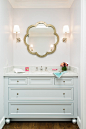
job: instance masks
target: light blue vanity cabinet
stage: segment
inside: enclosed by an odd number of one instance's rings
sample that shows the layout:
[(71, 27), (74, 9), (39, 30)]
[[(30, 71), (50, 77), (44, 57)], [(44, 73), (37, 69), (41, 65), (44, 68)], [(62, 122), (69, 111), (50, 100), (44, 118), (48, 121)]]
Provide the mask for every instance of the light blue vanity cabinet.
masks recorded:
[(18, 77), (12, 77), (8, 76), (10, 77), (5, 77), (5, 118), (7, 118), (7, 120), (13, 118), (15, 118), (15, 120), (33, 120), (53, 120), (65, 120), (77, 118), (77, 93), (78, 77), (62, 77), (59, 79), (54, 77), (54, 76), (50, 77), (46, 76), (36, 76), (28, 77), (30, 76)]

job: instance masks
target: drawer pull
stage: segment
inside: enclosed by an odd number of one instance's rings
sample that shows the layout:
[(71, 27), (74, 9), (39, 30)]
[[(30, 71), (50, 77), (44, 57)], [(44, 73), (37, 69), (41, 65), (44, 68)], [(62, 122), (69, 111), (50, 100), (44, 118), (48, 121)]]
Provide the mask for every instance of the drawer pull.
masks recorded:
[(16, 94), (19, 95), (19, 93)]
[(66, 82), (64, 81), (63, 81), (64, 83)]
[(18, 80), (17, 82), (19, 82)]
[(65, 113), (65, 109), (63, 109), (64, 114)]
[(18, 107), (17, 110), (19, 110)]

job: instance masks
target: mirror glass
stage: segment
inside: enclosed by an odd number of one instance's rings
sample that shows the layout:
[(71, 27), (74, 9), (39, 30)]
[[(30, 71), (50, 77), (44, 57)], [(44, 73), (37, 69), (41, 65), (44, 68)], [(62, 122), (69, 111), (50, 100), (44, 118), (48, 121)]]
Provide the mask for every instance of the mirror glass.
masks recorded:
[(39, 24), (36, 26), (34, 26), (27, 30), (28, 35), (26, 36), (25, 41), (31, 54), (38, 53), (36, 54), (41, 56), (39, 57), (43, 57), (43, 56), (47, 54), (45, 53), (52, 53), (54, 50), (56, 46), (53, 44), (57, 43), (58, 40), (57, 37), (58, 39), (57, 35), (54, 35), (54, 31), (55, 31), (50, 25), (49, 27), (44, 24)]

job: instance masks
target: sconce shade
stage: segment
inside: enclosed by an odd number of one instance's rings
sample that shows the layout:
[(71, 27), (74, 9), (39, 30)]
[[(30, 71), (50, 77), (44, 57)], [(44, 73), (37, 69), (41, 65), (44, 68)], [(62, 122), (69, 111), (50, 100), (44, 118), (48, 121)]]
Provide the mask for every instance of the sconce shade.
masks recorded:
[(63, 33), (69, 33), (69, 27), (70, 26), (67, 25), (63, 26)]
[(20, 30), (19, 25), (14, 25), (13, 33), (17, 33), (15, 32), (20, 33)]

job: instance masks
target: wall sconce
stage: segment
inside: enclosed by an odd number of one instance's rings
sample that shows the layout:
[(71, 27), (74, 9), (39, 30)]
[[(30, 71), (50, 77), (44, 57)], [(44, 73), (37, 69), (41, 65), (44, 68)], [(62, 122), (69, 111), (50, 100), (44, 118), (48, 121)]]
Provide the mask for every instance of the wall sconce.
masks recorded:
[(16, 42), (20, 42), (22, 40), (19, 38), (17, 38), (17, 34), (20, 33), (20, 29), (18, 25), (14, 25), (13, 33), (16, 33)]
[(50, 45), (51, 51), (53, 51), (53, 46), (54, 48), (53, 44)]
[(63, 42), (65, 42), (66, 44), (67, 40), (67, 35), (69, 32), (69, 27), (70, 26), (67, 25), (63, 26), (63, 32), (65, 35), (64, 39), (63, 37)]
[(33, 44), (30, 45), (30, 50), (33, 51)]

